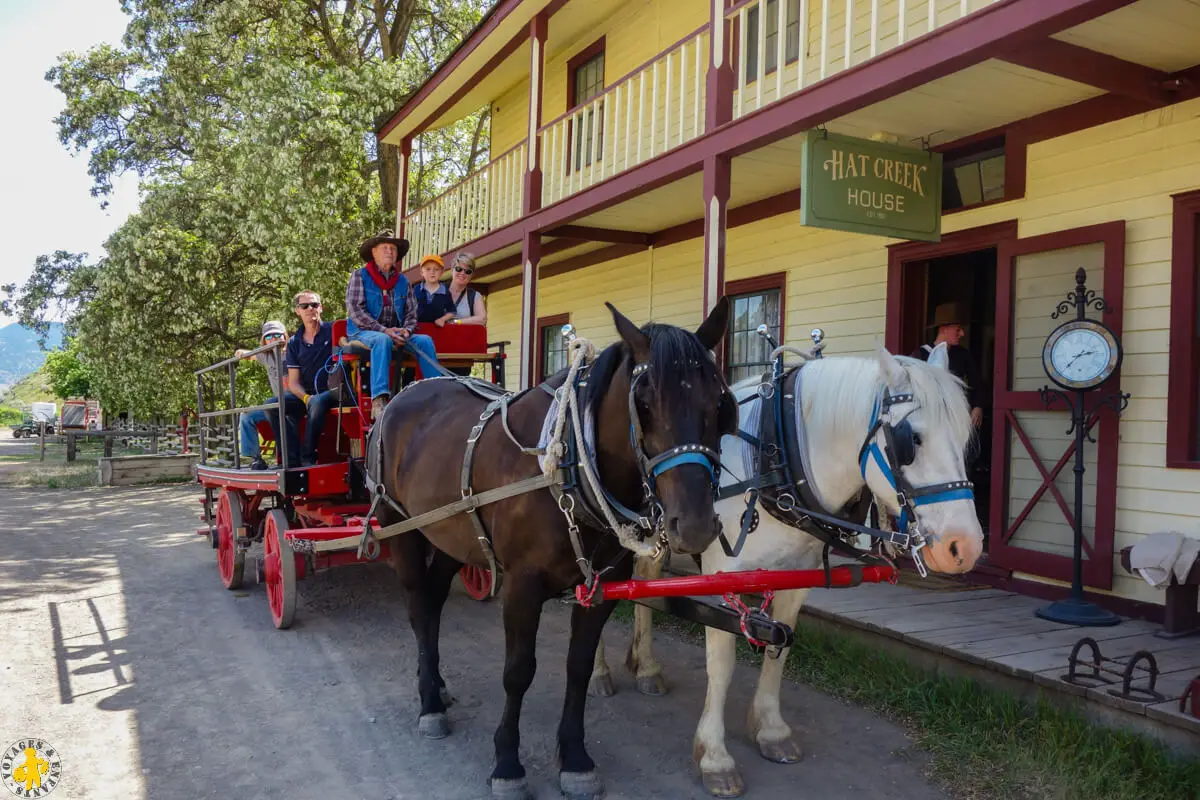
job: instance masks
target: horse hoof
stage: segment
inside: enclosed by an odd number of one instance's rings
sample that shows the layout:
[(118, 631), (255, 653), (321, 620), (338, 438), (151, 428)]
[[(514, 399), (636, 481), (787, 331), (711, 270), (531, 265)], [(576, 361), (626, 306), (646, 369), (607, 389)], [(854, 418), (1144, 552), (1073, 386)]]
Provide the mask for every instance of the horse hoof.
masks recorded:
[(439, 687), (439, 696), (444, 706), (449, 707), (453, 705), (455, 701), (455, 699), (445, 687)]
[(594, 697), (605, 698), (614, 696), (617, 691), (610, 674), (596, 675), (591, 678), (588, 689), (588, 694)]
[(745, 793), (745, 785), (740, 775), (735, 768), (727, 771), (707, 772), (702, 772), (702, 781), (705, 789), (711, 796), (726, 798), (739, 797)]
[(596, 771), (592, 770), (587, 772), (570, 772), (564, 771), (560, 773), (560, 788), (562, 795), (570, 800), (598, 800), (604, 796), (604, 791), (602, 783)]
[(494, 800), (530, 800), (534, 797), (529, 790), (526, 781), (526, 777), (509, 779), (499, 778), (490, 778), (488, 782)]
[(668, 689), (664, 680), (660, 674), (650, 676), (640, 677), (636, 678), (636, 688), (641, 694), (649, 696), (663, 696), (668, 693)]
[(431, 739), (441, 739), (447, 737), (450, 732), (450, 728), (448, 720), (444, 713), (429, 714), (421, 715), (419, 719), (419, 733), (426, 738)]
[(776, 742), (758, 742), (759, 751), (763, 758), (774, 763), (787, 764), (797, 763), (803, 759), (803, 752), (801, 746), (790, 737)]

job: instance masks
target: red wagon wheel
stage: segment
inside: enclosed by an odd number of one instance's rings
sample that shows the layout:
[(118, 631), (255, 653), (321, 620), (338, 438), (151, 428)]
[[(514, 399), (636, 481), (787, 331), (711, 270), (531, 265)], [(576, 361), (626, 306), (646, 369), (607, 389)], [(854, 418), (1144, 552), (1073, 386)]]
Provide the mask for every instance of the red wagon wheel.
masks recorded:
[(468, 565), (462, 567), (459, 574), (465, 589), (472, 598), (479, 601), (485, 601), (489, 599), (492, 586), (493, 574), (489, 569)]
[(281, 509), (272, 509), (266, 516), (263, 535), (264, 553), (263, 569), (271, 615), (276, 628), (283, 629), (290, 627), (294, 618), (297, 595), (297, 581), (296, 556), (285, 536), (288, 526), (287, 517)]
[(241, 493), (222, 488), (217, 503), (216, 517), (217, 557), (220, 576), (223, 584), (227, 589), (234, 590), (242, 587), (245, 556), (245, 551), (238, 547), (235, 537), (237, 529), (243, 526), (243, 502)]

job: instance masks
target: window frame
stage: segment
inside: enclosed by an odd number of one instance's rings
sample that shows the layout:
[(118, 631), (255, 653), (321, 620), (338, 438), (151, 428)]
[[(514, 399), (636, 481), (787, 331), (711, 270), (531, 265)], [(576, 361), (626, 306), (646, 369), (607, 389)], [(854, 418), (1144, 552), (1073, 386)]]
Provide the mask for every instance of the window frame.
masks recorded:
[[(757, 60), (754, 61), (754, 70), (750, 71), (751, 59), (757, 59), (757, 33), (751, 34), (750, 15), (758, 12), (754, 24), (766, 16), (766, 10), (769, 0), (763, 0), (747, 13), (747, 28), (746, 35), (747, 53), (744, 62), (745, 70), (744, 85), (748, 87), (757, 81)], [(805, 51), (807, 42), (802, 41), (804, 26), (800, 16), (800, 6), (796, 8), (797, 16), (795, 21), (796, 35), (796, 55), (790, 55), (790, 40), (787, 36), (787, 32), (792, 25), (788, 18), (793, 0), (775, 0), (789, 4), (785, 16), (784, 34), (785, 38), (784, 59), (784, 68), (797, 62), (808, 55)], [(732, 30), (733, 63), (739, 63), (739, 53), (741, 38), (740, 17), (733, 21)], [(775, 73), (779, 67), (764, 65), (764, 80)], [(767, 34), (764, 34), (764, 47), (773, 57), (777, 57), (777, 47), (766, 46)], [(777, 20), (777, 13), (773, 18)]]
[(570, 312), (539, 317), (536, 321), (537, 336), (536, 343), (536, 379), (539, 384), (549, 377), (545, 373), (545, 358), (546, 354), (544, 344), (545, 330), (554, 327), (560, 327), (570, 322)]
[[(581, 50), (567, 61), (566, 73), (567, 87), (566, 102), (567, 110), (565, 114), (570, 115), (602, 95), (607, 91), (606, 74), (607, 69), (606, 46), (606, 37), (602, 36), (597, 40)], [(596, 96), (580, 102), (576, 94), (577, 72), (598, 56), (605, 56), (600, 72), (600, 90)], [(567, 124), (565, 156), (565, 174), (569, 175), (573, 170), (580, 171), (590, 166), (591, 162), (581, 162), (579, 166), (575, 166), (574, 144), (576, 135), (574, 128), (574, 122), (572, 118)], [(602, 147), (603, 135), (603, 113), (596, 115), (600, 129), (597, 135)]]
[(1015, 127), (1009, 126), (1002, 129), (989, 131), (951, 143), (952, 147), (941, 146), (933, 149), (943, 154), (943, 175), (950, 175), (954, 165), (961, 166), (974, 160), (981, 160), (1004, 152), (1004, 191), (1001, 197), (972, 204), (941, 209), (942, 216), (1007, 202), (1024, 197), (1025, 193), (1027, 162), (1027, 148), (1024, 139)]
[(1200, 189), (1173, 194), (1169, 348), (1166, 449), (1166, 467), (1178, 469), (1200, 469), (1200, 418), (1200, 362), (1200, 305), (1197, 296), (1200, 282)]
[(729, 380), (731, 371), (732, 344), (734, 317), (734, 302), (737, 298), (748, 295), (760, 294), (774, 290), (779, 291), (779, 323), (780, 345), (786, 337), (787, 271), (781, 271), (773, 273), (727, 282), (723, 293), (729, 303), (730, 322), (722, 341), (720, 364), (723, 375)]

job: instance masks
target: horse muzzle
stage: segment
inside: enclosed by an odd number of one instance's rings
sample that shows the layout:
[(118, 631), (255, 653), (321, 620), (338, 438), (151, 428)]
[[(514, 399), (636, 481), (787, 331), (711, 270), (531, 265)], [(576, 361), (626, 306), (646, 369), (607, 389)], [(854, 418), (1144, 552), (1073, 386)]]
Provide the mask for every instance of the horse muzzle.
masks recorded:
[(671, 550), (682, 555), (700, 554), (706, 550), (722, 531), (722, 526), (718, 515), (705, 516), (700, 513), (683, 516), (669, 516), (666, 520), (664, 530)]
[(945, 534), (936, 540), (931, 542), (921, 551), (928, 567), (934, 571), (945, 574), (960, 574), (972, 570), (982, 553), (982, 537), (977, 534), (955, 532)]

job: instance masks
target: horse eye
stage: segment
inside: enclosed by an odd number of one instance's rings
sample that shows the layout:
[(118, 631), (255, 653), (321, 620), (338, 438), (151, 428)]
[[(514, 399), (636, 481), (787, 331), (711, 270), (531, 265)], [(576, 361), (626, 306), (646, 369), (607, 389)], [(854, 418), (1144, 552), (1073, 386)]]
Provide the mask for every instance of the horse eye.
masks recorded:
[(914, 446), (920, 447), (922, 443), (922, 439), (919, 433), (913, 432), (913, 440)]

